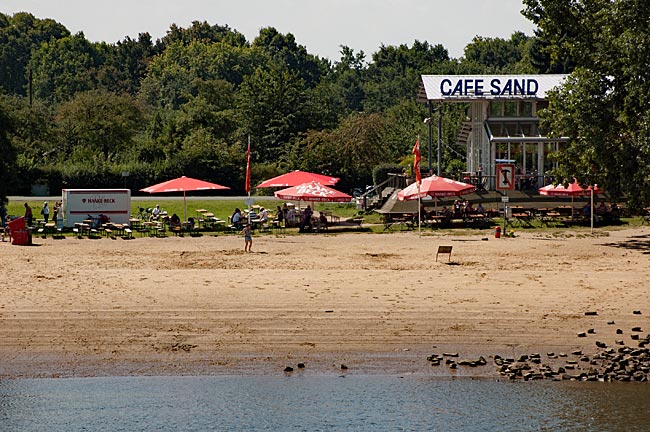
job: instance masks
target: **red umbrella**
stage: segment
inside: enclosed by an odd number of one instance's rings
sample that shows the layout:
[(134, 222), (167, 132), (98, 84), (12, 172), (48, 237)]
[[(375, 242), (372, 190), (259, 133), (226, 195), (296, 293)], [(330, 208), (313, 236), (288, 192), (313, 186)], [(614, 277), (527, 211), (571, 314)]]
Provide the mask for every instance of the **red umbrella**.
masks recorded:
[(474, 192), (476, 188), (472, 185), (446, 178), (434, 175), (423, 179), (419, 188), (419, 194), (417, 183), (413, 183), (398, 193), (397, 197), (400, 201), (409, 200), (413, 200), (429, 196), (434, 197), (437, 206), (437, 197), (457, 196)]
[(257, 186), (257, 188), (276, 187), (285, 187), (296, 186), (311, 182), (313, 181), (321, 184), (330, 186), (336, 184), (339, 180), (339, 178), (318, 174), (296, 170), (264, 181)]
[(302, 184), (297, 186), (291, 187), (275, 192), (275, 197), (284, 200), (320, 202), (351, 202), (352, 196), (328, 187), (314, 181)]
[(154, 185), (141, 189), (140, 191), (151, 193), (158, 193), (183, 191), (184, 199), (184, 219), (187, 220), (186, 213), (186, 191), (209, 190), (220, 190), (231, 189), (228, 187), (217, 184), (184, 176), (170, 180)]
[(415, 182), (399, 192), (397, 196), (399, 201), (412, 200), (428, 196), (434, 197), (434, 207), (437, 214), (437, 197), (455, 196), (472, 193), (476, 188), (472, 185), (446, 178), (434, 175), (429, 177), (422, 179), (418, 195), (418, 186)]
[(595, 185), (594, 187), (590, 186), (586, 189), (582, 188), (578, 183), (576, 179), (574, 182), (569, 184), (566, 188), (563, 184), (555, 185), (552, 184), (539, 188), (539, 195), (561, 197), (571, 197), (572, 201), (572, 217), (573, 215), (573, 209), (574, 197), (583, 195), (590, 194), (592, 189), (594, 194), (598, 194), (602, 191)]

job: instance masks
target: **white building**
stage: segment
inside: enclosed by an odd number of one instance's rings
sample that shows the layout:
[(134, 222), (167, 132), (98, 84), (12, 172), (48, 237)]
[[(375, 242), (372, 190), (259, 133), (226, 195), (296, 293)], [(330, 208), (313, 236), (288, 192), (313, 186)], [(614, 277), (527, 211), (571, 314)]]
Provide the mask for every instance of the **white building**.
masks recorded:
[(547, 155), (556, 150), (566, 138), (555, 139), (547, 138), (539, 128), (538, 110), (547, 106), (546, 96), (549, 91), (563, 82), (567, 75), (423, 75), (419, 98), (427, 102), (429, 109), (429, 145), (435, 147), (432, 131), (436, 120), (434, 114), (438, 111), (438, 162), (440, 162), (441, 128), (440, 105), (446, 103), (464, 103), (468, 104), (467, 115), (459, 133), (458, 143), (466, 146), (467, 164), (467, 174), (472, 182), (480, 182), (488, 191), (495, 188), (496, 163), (503, 161), (515, 163), (518, 188), (535, 190), (545, 183), (545, 173), (554, 167)]

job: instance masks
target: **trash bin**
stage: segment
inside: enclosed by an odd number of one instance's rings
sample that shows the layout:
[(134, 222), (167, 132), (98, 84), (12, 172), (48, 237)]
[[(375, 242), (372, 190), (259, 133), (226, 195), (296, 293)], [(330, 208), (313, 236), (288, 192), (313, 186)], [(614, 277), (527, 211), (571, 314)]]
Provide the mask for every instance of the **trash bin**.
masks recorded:
[(495, 235), (494, 233), (495, 238), (500, 238), (501, 236), (501, 228), (500, 226), (496, 226), (495, 229)]

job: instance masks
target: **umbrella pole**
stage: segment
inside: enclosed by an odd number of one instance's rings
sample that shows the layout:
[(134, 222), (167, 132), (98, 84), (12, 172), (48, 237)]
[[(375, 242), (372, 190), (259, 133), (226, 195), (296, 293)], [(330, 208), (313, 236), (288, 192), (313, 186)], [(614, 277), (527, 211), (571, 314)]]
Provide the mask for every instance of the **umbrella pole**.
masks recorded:
[(420, 189), (420, 185), (418, 182), (418, 234), (420, 238), (421, 236), (421, 202)]
[(186, 192), (184, 189), (184, 221), (187, 222), (187, 211), (186, 196)]
[(591, 194), (591, 201), (590, 203), (591, 207), (590, 214), (591, 218), (590, 224), (591, 234), (593, 234), (594, 218), (594, 188), (592, 188), (591, 191), (590, 196)]

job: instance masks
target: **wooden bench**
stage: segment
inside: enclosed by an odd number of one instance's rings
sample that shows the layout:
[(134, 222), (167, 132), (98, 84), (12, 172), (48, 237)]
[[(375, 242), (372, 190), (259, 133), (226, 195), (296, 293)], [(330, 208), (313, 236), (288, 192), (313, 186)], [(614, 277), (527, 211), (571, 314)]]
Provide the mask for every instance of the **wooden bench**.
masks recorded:
[(436, 255), (436, 263), (438, 260), (438, 255), (441, 254), (448, 254), (448, 261), (450, 261), (452, 250), (453, 246), (439, 246)]

